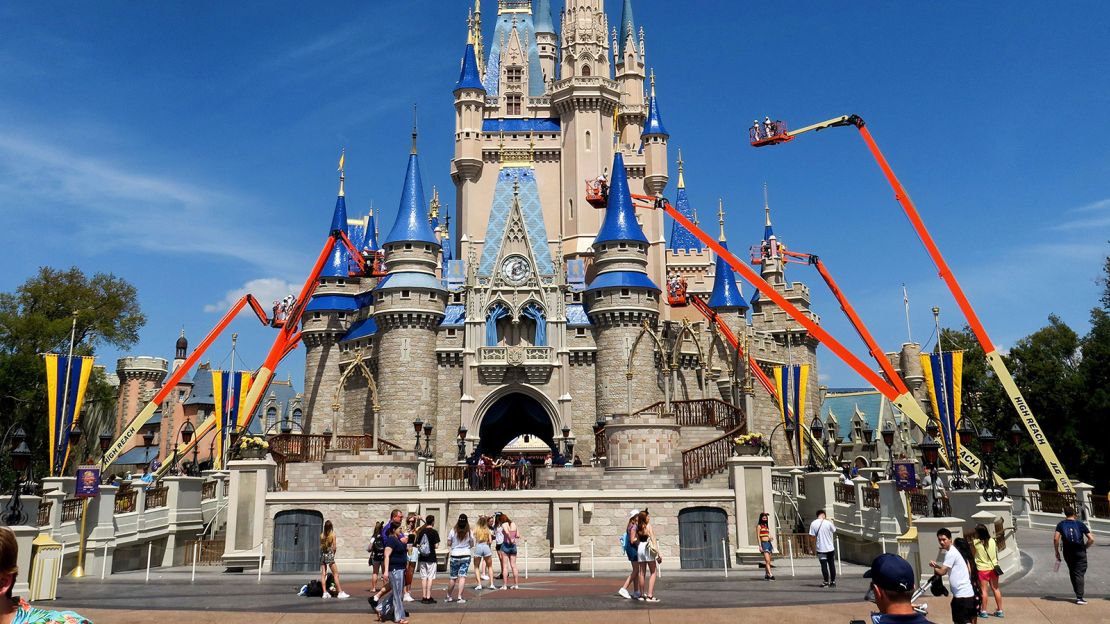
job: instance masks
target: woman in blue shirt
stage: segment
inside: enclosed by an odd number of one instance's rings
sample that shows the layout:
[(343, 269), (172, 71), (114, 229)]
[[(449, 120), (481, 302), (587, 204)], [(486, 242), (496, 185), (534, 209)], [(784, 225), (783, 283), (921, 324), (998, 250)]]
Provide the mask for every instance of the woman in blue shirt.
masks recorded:
[(393, 621), (399, 624), (408, 624), (407, 615), (404, 608), (404, 598), (405, 575), (408, 563), (407, 547), (400, 539), (402, 524), (391, 524), (384, 543), (384, 555), (386, 566), (386, 575), (390, 582), (392, 591), (390, 599), (393, 603)]

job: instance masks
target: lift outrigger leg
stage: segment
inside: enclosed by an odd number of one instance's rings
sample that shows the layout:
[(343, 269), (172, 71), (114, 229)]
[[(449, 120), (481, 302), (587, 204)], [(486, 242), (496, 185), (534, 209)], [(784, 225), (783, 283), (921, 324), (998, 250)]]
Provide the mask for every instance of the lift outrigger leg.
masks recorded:
[(898, 179), (868, 130), (863, 119), (857, 115), (846, 115), (788, 133), (791, 138), (806, 131), (850, 125), (856, 127), (894, 192), (895, 196), (938, 270), (939, 274), (951, 293), (986, 355), (987, 361), (1002, 384), (1010, 400), (1053, 477), (1060, 492), (1074, 492), (1073, 486), (1033, 413), (998, 351), (925, 225), (908, 193)]

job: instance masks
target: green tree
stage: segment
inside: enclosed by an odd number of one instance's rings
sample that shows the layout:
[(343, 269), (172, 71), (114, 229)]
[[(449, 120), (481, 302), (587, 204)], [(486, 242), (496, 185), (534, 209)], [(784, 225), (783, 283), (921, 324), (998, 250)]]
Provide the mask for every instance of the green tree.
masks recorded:
[[(74, 355), (94, 355), (99, 346), (110, 345), (125, 349), (137, 342), (139, 330), (146, 322), (138, 302), (136, 289), (125, 280), (110, 274), (98, 273), (88, 278), (79, 268), (59, 269), (41, 267), (36, 275), (29, 278), (12, 293), (0, 293), (0, 435), (18, 425), (25, 429), (34, 458), (34, 473), (40, 476), (45, 473), (48, 441), (47, 408), (43, 354), (68, 352), (72, 325), (76, 317)], [(91, 381), (86, 397), (102, 399), (98, 403), (115, 401), (103, 373), (97, 373)], [(95, 439), (98, 431), (88, 436)]]

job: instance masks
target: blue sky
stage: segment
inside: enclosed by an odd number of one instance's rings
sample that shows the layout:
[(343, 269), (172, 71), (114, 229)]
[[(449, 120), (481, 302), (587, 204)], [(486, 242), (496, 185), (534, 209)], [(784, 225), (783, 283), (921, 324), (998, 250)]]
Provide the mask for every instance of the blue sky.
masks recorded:
[[(1042, 326), (1050, 312), (1084, 332), (1110, 234), (1110, 92), (1104, 31), (1110, 9), (1094, 1), (1070, 3), (1066, 12), (1033, 3), (853, 3), (779, 3), (761, 6), (732, 2), (635, 0), (637, 24), (643, 26), (672, 148), (683, 147), (689, 193), (705, 223), (723, 197), (733, 249), (756, 243), (762, 229), (762, 183), (768, 183), (776, 231), (792, 249), (820, 254), (885, 349), (894, 349), (906, 339), (901, 287), (909, 287), (914, 338), (924, 342), (931, 334), (930, 306), (939, 305), (945, 326), (963, 322), (862, 142), (850, 128), (807, 135), (786, 146), (754, 150), (745, 141), (751, 119), (769, 114), (798, 126), (846, 113), (860, 113), (911, 194), (995, 341), (1003, 347)], [(237, 293), (249, 288), (266, 302), (303, 280), (326, 232), (336, 192), (335, 162), (341, 147), (347, 147), (348, 207), (353, 214), (374, 203), (385, 233), (396, 211), (408, 148), (411, 105), (419, 105), (423, 177), (453, 198), (449, 176), (453, 115), (451, 94), (465, 38), (466, 0), (325, 3), (0, 3), (0, 245), (4, 249), (0, 289), (10, 291), (43, 264), (117, 273), (136, 285), (149, 320), (133, 353), (169, 356), (181, 325), (195, 344)], [(798, 266), (788, 276), (808, 282), (825, 326), (860, 354), (865, 353), (814, 274)], [(272, 336), (248, 318), (235, 324), (245, 364), (257, 367)], [(859, 386), (860, 379), (823, 349), (821, 379), (835, 386)], [(297, 353), (277, 373), (302, 382), (303, 356)], [(231, 342), (227, 338), (209, 351), (212, 362), (225, 365)], [(619, 1), (607, 0), (611, 24), (619, 21)], [(112, 367), (119, 354), (106, 349), (100, 361)], [(496, 3), (484, 0), (489, 27)]]

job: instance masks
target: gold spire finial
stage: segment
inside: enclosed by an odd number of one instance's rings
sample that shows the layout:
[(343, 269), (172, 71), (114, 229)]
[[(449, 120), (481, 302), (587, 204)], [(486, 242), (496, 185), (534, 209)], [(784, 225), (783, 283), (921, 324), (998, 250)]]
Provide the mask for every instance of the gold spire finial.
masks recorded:
[(720, 230), (719, 237), (719, 241), (725, 241), (724, 220), (723, 199), (719, 197), (718, 218)]
[(413, 105), (413, 115), (412, 138), (411, 154), (417, 154), (417, 106), (415, 102)]
[(341, 154), (338, 165), (339, 177), (339, 188), (338, 195), (341, 197), (345, 195), (344, 185), (345, 177), (345, 148), (341, 148)]
[(679, 148), (678, 153), (678, 158), (677, 162), (678, 170), (677, 189), (685, 189), (684, 174), (684, 161), (683, 161), (681, 148)]
[(433, 192), (429, 207), (429, 222), (437, 220), (439, 215), (440, 204), (437, 186), (433, 185)]
[(467, 26), (467, 45), (471, 45), (474, 44), (474, 23), (473, 14), (472, 10), (468, 9)]
[(185, 330), (184, 325), (182, 325), (181, 330), (180, 337), (183, 338), (185, 337)]
[(765, 219), (765, 226), (772, 226), (770, 215), (769, 203), (768, 198), (768, 186), (765, 181), (763, 185), (764, 197)]
[(655, 87), (655, 76), (653, 67), (650, 71), (650, 97), (654, 98), (656, 96)]
[(369, 211), (368, 216), (372, 218), (374, 215), (373, 200), (371, 200), (370, 203)]
[(445, 222), (443, 228), (443, 239), (449, 239), (450, 235), (450, 212), (444, 214), (444, 218)]

